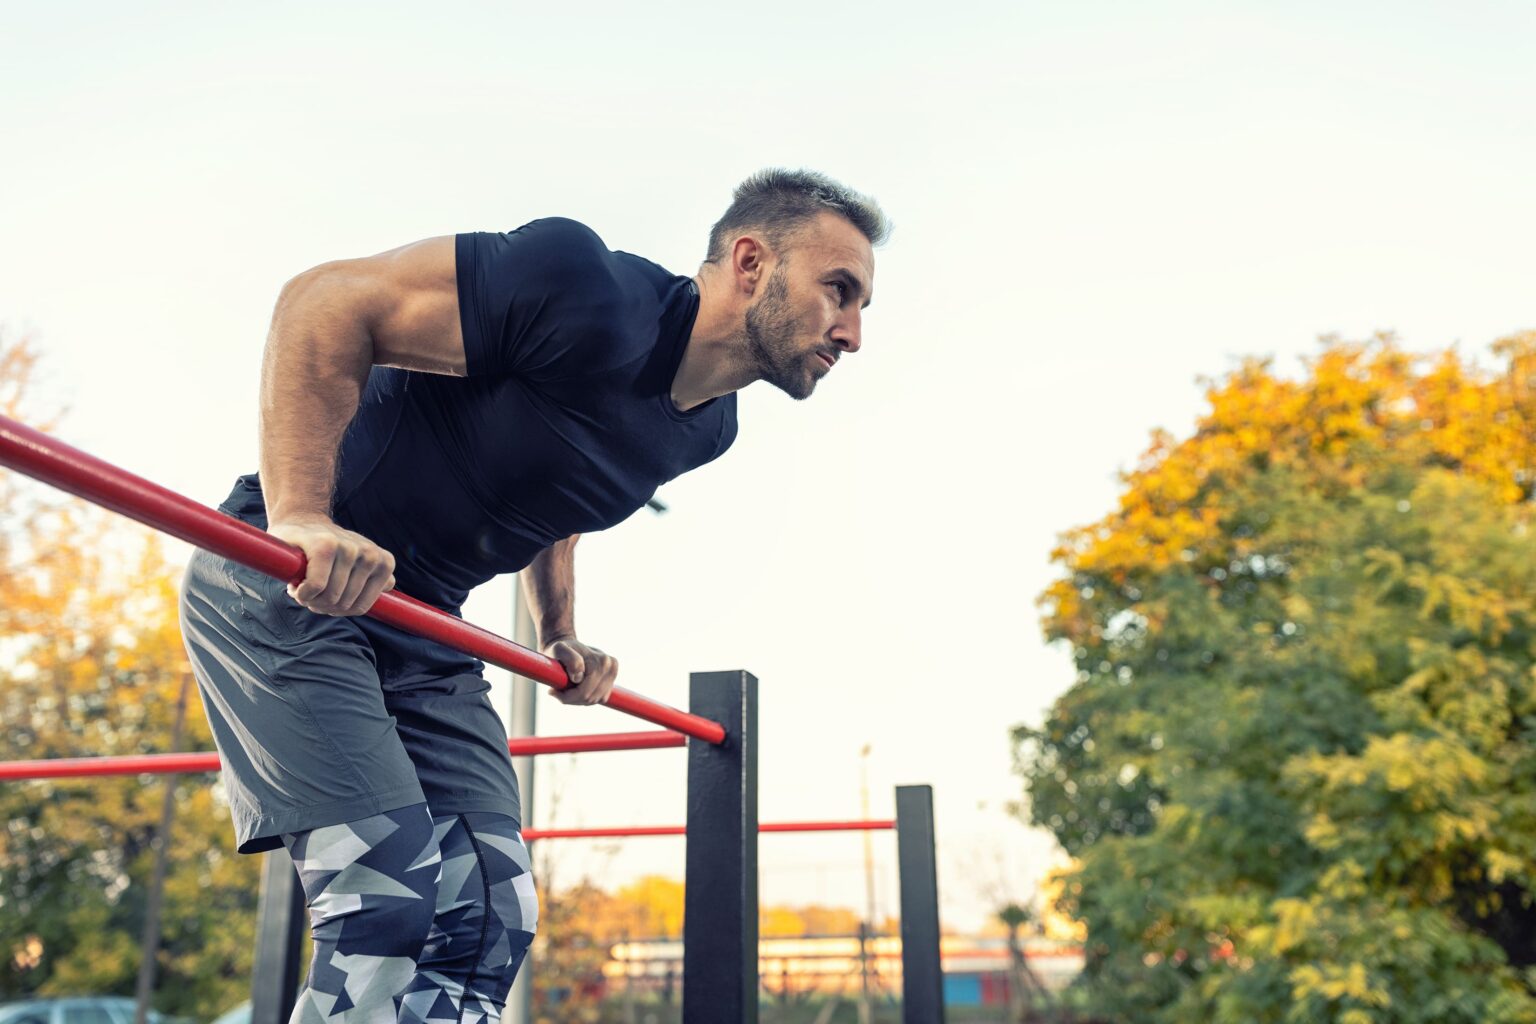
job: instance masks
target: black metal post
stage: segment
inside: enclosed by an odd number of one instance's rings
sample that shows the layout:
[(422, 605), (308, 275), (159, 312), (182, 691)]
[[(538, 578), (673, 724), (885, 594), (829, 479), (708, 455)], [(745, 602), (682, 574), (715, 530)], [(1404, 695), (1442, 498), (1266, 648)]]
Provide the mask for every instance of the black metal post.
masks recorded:
[(305, 925), (305, 899), (299, 877), (286, 850), (278, 849), (265, 855), (261, 887), (254, 967), (250, 1024), (287, 1024), (295, 1004), (300, 980), (300, 954)]
[(932, 786), (922, 785), (896, 787), (896, 812), (900, 890), (900, 923), (903, 969), (903, 1024), (944, 1024), (943, 980), (940, 953), (940, 931)]
[(696, 740), (689, 740), (682, 1016), (683, 1024), (758, 1024), (758, 838), (757, 761), (758, 681), (749, 672), (694, 673), (690, 680), (690, 712), (723, 724), (728, 736), (720, 747)]

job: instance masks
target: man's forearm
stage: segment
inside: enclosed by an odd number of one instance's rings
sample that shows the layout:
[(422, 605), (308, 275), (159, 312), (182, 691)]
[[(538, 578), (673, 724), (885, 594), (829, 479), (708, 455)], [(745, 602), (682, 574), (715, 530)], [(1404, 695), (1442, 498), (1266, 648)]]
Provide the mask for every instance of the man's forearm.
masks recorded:
[(324, 267), (298, 276), (285, 286), (275, 309), (263, 361), (260, 395), (260, 474), (271, 522), (330, 515), (338, 449), (344, 432), (356, 412), (374, 356), (365, 320), (347, 297), (347, 285)]
[(521, 573), (524, 592), (541, 647), (558, 638), (575, 636), (574, 613), (574, 550), (579, 534), (554, 543), (539, 553)]

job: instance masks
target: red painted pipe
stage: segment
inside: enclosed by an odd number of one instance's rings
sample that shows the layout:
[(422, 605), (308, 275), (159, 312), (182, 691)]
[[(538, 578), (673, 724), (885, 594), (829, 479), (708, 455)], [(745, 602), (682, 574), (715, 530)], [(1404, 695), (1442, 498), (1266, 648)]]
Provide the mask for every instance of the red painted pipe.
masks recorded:
[[(521, 834), (525, 841), (541, 839), (640, 837), (686, 835), (686, 826), (633, 826), (629, 827), (551, 829), (526, 829)], [(815, 832), (895, 830), (895, 820), (866, 820), (766, 823), (760, 824), (759, 831), (764, 833), (783, 832)]]
[(894, 819), (876, 820), (825, 821), (819, 822), (792, 822), (760, 825), (759, 832), (809, 832), (832, 831), (869, 831), (894, 830), (896, 826)]
[[(9, 418), (0, 415), (0, 464), (11, 468), (285, 582), (302, 581), (306, 563), (302, 551), (254, 527), (224, 515)], [(554, 660), (393, 590), (381, 596), (368, 614), (374, 618), (558, 689), (571, 685), (562, 667)], [(725, 731), (721, 724), (681, 711), (617, 687), (605, 703), (615, 709), (712, 744), (724, 743)]]
[(194, 773), (219, 771), (221, 767), (218, 754), (210, 752), (44, 759), (0, 762), (0, 780), (11, 781), (99, 776)]
[(656, 836), (673, 836), (686, 834), (686, 828), (682, 826), (637, 826), (614, 828), (534, 829), (523, 830), (521, 834), (525, 841), (532, 841), (536, 839), (589, 838)]
[[(213, 772), (221, 770), (219, 755), (211, 752), (65, 758), (0, 762), (0, 781), (12, 781), (80, 777)], [(511, 739), (508, 744), (512, 756), (534, 756), (547, 754), (667, 748), (685, 746), (688, 739), (681, 733), (657, 731)]]
[(532, 737), (509, 740), (509, 751), (514, 756), (668, 748), (686, 746), (687, 737), (677, 732), (660, 730), (652, 731), (548, 737)]

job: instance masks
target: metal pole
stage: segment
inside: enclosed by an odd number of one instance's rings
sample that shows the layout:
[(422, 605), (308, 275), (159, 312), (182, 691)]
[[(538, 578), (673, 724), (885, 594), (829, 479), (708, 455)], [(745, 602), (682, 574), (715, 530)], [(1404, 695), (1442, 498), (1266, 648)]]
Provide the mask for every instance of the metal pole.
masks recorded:
[(689, 743), (687, 793), (687, 830), (682, 1024), (758, 1023), (757, 727), (758, 721), (758, 680), (748, 672), (693, 673), (690, 682), (691, 713), (722, 723), (728, 732), (724, 744)]
[(896, 801), (903, 977), (903, 1024), (944, 1024), (943, 979), (941, 962), (934, 819), (931, 786), (897, 786)]
[[(219, 772), (223, 769), (217, 752), (184, 754), (158, 754), (45, 759), (0, 762), (0, 782), (73, 777)], [(509, 740), (509, 749), (515, 758), (564, 753), (603, 752), (680, 747), (687, 746), (687, 737), (669, 730), (544, 737), (535, 736)]]
[[(509, 738), (523, 738), (536, 736), (537, 686), (535, 682), (515, 674), (511, 678), (510, 714), (507, 722)], [(503, 1017), (504, 1024), (533, 1024), (532, 1001), (534, 974), (532, 951), (523, 961), (510, 991)], [(531, 649), (537, 649), (537, 633), (521, 583), (521, 573), (513, 577), (514, 606), (513, 641)], [(530, 756), (512, 757), (514, 771), (519, 781), (521, 808), (521, 825), (526, 831), (534, 822), (535, 776), (535, 759)]]
[[(864, 926), (860, 928), (860, 970), (861, 992), (859, 1007), (859, 1024), (872, 1024), (872, 1010), (869, 948), (875, 924), (875, 897), (874, 892), (872, 834), (864, 832), (863, 843), (866, 905)], [(872, 745), (866, 743), (861, 750), (861, 813), (865, 819), (869, 819), (868, 760)]]
[[(687, 826), (614, 826), (608, 827), (545, 829), (524, 830), (525, 841), (557, 839), (685, 836), (688, 832)], [(893, 819), (851, 820), (780, 822), (759, 824), (759, 833), (803, 833), (816, 832), (891, 831), (897, 827)]]
[[(155, 840), (155, 859), (141, 941), (142, 957), (137, 981), (135, 1001), (135, 1024), (147, 1024), (150, 1000), (155, 982), (161, 937), (161, 910), (171, 845), (176, 793), (180, 780), (173, 777), (166, 780), (160, 820)], [(185, 722), (188, 691), (191, 677), (189, 673), (182, 673), (170, 746), (172, 754), (180, 751)]]
[(261, 887), (252, 994), (251, 1024), (287, 1024), (296, 1002), (300, 978), (300, 957), (305, 918), (304, 896), (298, 875), (286, 850), (277, 849), (265, 854)]

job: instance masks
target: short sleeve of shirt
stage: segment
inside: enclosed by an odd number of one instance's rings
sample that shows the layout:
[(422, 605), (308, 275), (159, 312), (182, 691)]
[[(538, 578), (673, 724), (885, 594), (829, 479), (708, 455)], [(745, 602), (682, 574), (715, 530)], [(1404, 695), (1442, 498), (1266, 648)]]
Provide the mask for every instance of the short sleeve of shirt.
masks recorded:
[(510, 233), (479, 232), (456, 235), (457, 286), (468, 376), (517, 373), (534, 379), (560, 377), (582, 356), (579, 347), (603, 345), (612, 329), (618, 304), (611, 265), (612, 255), (591, 228), (566, 218), (548, 218), (534, 221)]

